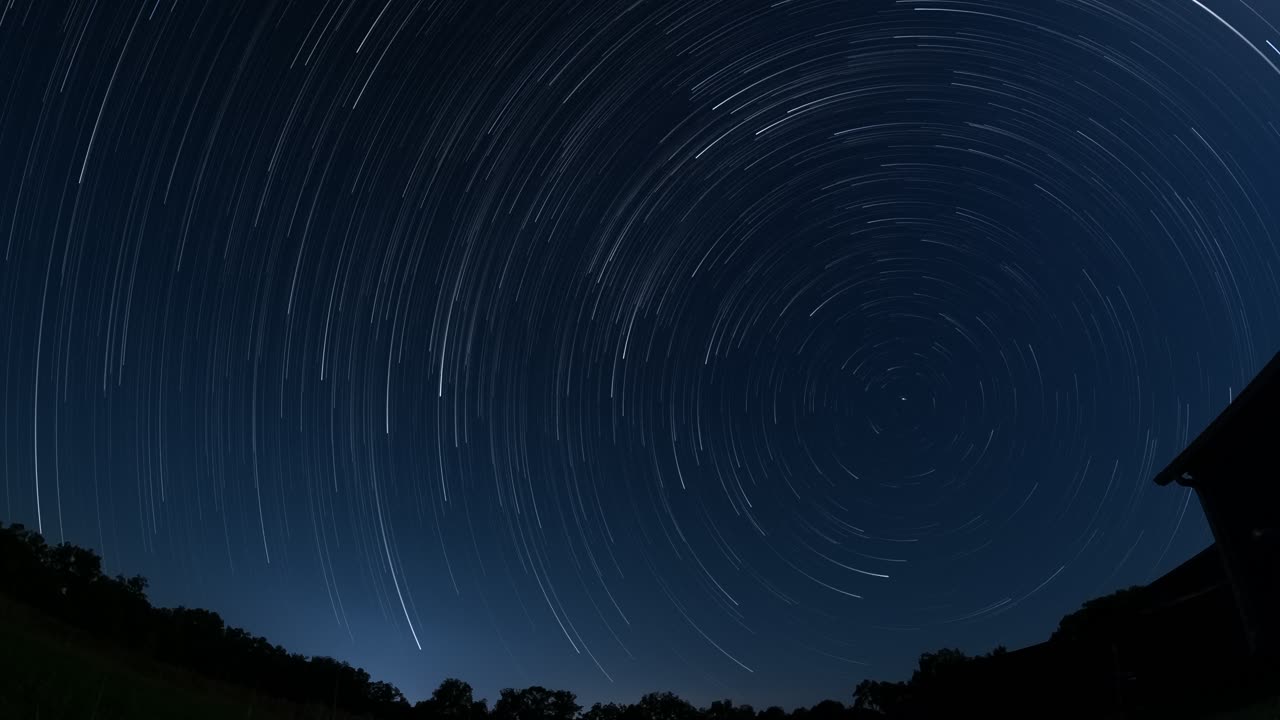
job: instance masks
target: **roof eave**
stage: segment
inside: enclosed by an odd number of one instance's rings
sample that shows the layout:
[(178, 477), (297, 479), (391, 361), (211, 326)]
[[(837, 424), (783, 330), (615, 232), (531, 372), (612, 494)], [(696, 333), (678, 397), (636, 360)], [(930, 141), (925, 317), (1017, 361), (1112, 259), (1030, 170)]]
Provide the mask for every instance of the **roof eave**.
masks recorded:
[(1238, 414), (1261, 394), (1261, 389), (1274, 382), (1280, 383), (1280, 353), (1277, 353), (1199, 435), (1162, 470), (1153, 479), (1158, 486), (1166, 486), (1176, 481), (1183, 486), (1196, 487), (1196, 478), (1191, 470), (1197, 463), (1198, 456), (1212, 446), (1214, 441), (1231, 423)]

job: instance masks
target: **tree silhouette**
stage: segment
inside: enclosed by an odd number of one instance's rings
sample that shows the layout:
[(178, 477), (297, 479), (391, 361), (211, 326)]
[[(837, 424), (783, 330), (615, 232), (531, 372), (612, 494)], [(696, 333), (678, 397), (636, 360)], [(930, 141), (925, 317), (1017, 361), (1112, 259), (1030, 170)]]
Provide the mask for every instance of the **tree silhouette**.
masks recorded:
[(477, 720), (487, 717), (488, 711), (485, 700), (474, 700), (472, 685), (455, 678), (447, 678), (435, 689), (429, 699), (421, 701), (414, 706), (414, 716), (436, 720)]
[(581, 715), (581, 720), (622, 720), (627, 710), (627, 706), (611, 703), (604, 704), (597, 702)]
[(758, 712), (758, 720), (785, 720), (788, 716), (785, 710), (778, 706), (770, 706)]
[(50, 547), (40, 535), (18, 524), (6, 527), (0, 523), (0, 593), (121, 646), (149, 654), (157, 660), (287, 700), (327, 706), (360, 716), (406, 717), (409, 707), (400, 690), (389, 683), (372, 681), (367, 672), (328, 658), (305, 658), (239, 628), (228, 627), (217, 613), (199, 608), (152, 608), (146, 596), (147, 581), (142, 576), (110, 578), (103, 573), (101, 557), (91, 550), (64, 543)]
[(644, 694), (633, 708), (643, 720), (696, 720), (699, 711), (690, 703), (670, 692)]
[(1115, 635), (1118, 627), (1131, 617), (1140, 603), (1143, 587), (1133, 586), (1113, 593), (1086, 601), (1080, 609), (1063, 617), (1052, 636), (1053, 639), (1078, 642), (1101, 640)]
[(705, 720), (756, 720), (756, 714), (751, 705), (735, 705), (731, 699), (725, 699), (712, 702), (710, 706), (701, 713)]
[(499, 699), (494, 706), (492, 716), (495, 720), (573, 720), (581, 708), (574, 693), (561, 690), (553, 691), (540, 686), (534, 686), (519, 690), (509, 688), (501, 690)]

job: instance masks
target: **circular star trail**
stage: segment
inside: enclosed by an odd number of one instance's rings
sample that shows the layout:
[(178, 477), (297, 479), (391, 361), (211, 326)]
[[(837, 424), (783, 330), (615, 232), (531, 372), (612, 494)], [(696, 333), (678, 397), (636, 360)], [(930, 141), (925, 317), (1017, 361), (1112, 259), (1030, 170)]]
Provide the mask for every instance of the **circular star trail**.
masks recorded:
[(1209, 541), (1188, 491), (1150, 481), (1280, 346), (1276, 197), (1280, 154), (1280, 13), (1242, 0), (878, 0), (739, 2), (67, 2), (14, 1), (0, 6), (0, 191), (3, 517), (103, 551), (111, 567), (150, 575), (157, 603), (203, 605), (296, 651), (345, 657), (419, 697), (448, 674), (470, 679), (482, 694), (535, 683), (571, 689), (590, 702), (669, 688), (699, 703), (722, 695), (763, 705), (845, 698), (860, 677), (901, 677), (919, 652), (953, 644), (971, 651), (1038, 641), (1084, 599), (1160, 575)]

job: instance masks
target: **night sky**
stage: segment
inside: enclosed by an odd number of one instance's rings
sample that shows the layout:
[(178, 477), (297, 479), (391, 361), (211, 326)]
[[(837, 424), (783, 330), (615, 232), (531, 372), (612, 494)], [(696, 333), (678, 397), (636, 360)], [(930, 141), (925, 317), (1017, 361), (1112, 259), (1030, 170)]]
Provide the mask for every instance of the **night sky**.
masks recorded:
[(794, 0), (743, 2), (360, 0), (4, 0), (0, 7), (0, 475), (0, 517), (103, 552), (108, 571), (149, 576), (153, 603), (205, 607), (294, 651), (342, 657), (420, 699), (447, 675), (468, 679), (482, 696), (532, 684), (573, 690), (587, 703), (670, 689), (699, 704), (724, 696), (760, 706), (846, 699), (860, 678), (903, 678), (921, 652), (954, 645), (971, 652), (1038, 642), (1085, 599), (1158, 577), (1212, 540), (1191, 492), (1150, 481), (1280, 347), (1280, 7), (1268, 0)]

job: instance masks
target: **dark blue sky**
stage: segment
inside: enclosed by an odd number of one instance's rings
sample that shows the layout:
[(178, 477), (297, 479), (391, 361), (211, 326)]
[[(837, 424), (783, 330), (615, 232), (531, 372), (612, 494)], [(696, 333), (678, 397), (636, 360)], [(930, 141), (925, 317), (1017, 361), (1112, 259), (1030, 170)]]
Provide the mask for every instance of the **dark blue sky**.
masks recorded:
[(1280, 347), (1280, 255), (1274, 235), (1280, 159), (1280, 10), (1239, 0), (870, 0), (754, 2), (475, 2), (408, 0), (14, 2), (0, 6), (0, 363), (0, 516), (103, 551), (111, 570), (150, 576), (154, 602), (202, 606), (296, 651), (342, 657), (420, 698), (448, 674), (470, 680), (482, 695), (535, 683), (575, 690), (586, 702), (669, 688), (700, 704), (721, 696), (761, 705), (845, 699), (861, 677), (901, 678), (920, 652), (953, 645), (973, 652), (1040, 641), (1082, 600), (1160, 575), (1211, 541), (1197, 504), (1182, 488), (1155, 488), (1150, 479)]

